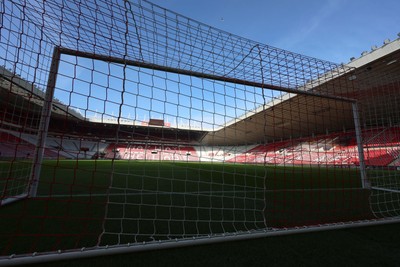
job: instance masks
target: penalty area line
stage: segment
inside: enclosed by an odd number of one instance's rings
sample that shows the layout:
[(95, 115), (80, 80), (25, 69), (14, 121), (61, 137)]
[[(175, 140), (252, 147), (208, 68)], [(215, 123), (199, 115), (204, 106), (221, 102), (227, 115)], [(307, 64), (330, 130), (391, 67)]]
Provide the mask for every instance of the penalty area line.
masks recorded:
[[(96, 197), (119, 196), (128, 196), (151, 195), (201, 195), (218, 196), (224, 196), (224, 193), (226, 197), (232, 197), (232, 194), (259, 193), (264, 193), (299, 192), (303, 192), (305, 193), (310, 192), (314, 192), (341, 191), (345, 191), (366, 190), (362, 188), (357, 187), (355, 188), (330, 188), (308, 189), (284, 189), (268, 190), (260, 189), (238, 190), (214, 191), (199, 191), (183, 192), (147, 191), (126, 192), (118, 193), (112, 193), (82, 194), (65, 194), (43, 195), (39, 195), (35, 198), (56, 198), (79, 197)], [(388, 189), (385, 189), (388, 191), (400, 193), (400, 191), (396, 191)], [(377, 188), (371, 188), (374, 189), (379, 189)], [(382, 189), (380, 190), (386, 190)]]
[(372, 187), (370, 188), (376, 190), (381, 191), (395, 193), (400, 193), (400, 190), (398, 189), (383, 188), (379, 187)]

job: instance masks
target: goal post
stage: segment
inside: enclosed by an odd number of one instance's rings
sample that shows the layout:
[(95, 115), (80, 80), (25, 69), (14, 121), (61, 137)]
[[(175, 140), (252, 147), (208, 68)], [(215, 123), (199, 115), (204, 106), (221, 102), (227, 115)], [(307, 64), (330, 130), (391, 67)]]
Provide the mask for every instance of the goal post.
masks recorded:
[[(362, 186), (361, 188), (370, 189), (370, 185), (368, 181), (364, 156), (364, 152), (362, 137), (362, 129), (360, 125), (360, 116), (358, 108), (357, 100), (328, 94), (321, 94), (320, 92), (306, 91), (300, 91), (297, 89), (287, 88), (274, 85), (258, 83), (222, 76), (212, 75), (205, 73), (195, 72), (167, 67), (153, 64), (148, 64), (136, 61), (129, 60), (111, 57), (109, 56), (70, 50), (66, 49), (62, 48), (57, 48), (57, 54), (55, 54), (58, 58), (52, 57), (59, 63), (59, 54), (64, 54), (84, 58), (97, 60), (129, 66), (139, 67), (168, 73), (172, 73), (204, 79), (227, 82), (247, 86), (253, 86), (259, 88), (264, 92), (264, 88), (268, 88), (268, 90), (275, 90), (286, 93), (295, 93), (317, 98), (330, 99), (338, 101), (342, 101), (351, 103), (352, 115), (353, 115), (355, 140), (357, 145), (357, 150), (359, 162), (360, 177)], [(163, 124), (157, 126), (164, 126)]]
[[(24, 140), (14, 140), (14, 144), (8, 142), (8, 140), (2, 138), (2, 142), (6, 146), (2, 148), (9, 150), (9, 146), (13, 146), (14, 151), (4, 151), (15, 157), (10, 159), (13, 161), (17, 161), (21, 158), (25, 161), (25, 165), (30, 169), (29, 174), (27, 172), (25, 178), (21, 178), (24, 182), (18, 184), (19, 190), (15, 191), (14, 185), (12, 185), (15, 181), (21, 179), (13, 179), (12, 166), (13, 164), (10, 165), (7, 179), (2, 182), (2, 196), (0, 200), (0, 206), (9, 204), (27, 197), (36, 197), (40, 174), (45, 148), (45, 142), (48, 132), (48, 128), (51, 115), (51, 109), (53, 101), (53, 95), (55, 87), (60, 54), (59, 48), (55, 47), (53, 52), (52, 63), (50, 69), (49, 79), (47, 83), (47, 87), (43, 99), (43, 108), (40, 117), (38, 118), (37, 141), (35, 148), (31, 147), (34, 144), (27, 144), (26, 147), (20, 148), (18, 143), (25, 143)], [(10, 72), (2, 68), (2, 77), (6, 80), (3, 80), (2, 89), (7, 90), (5, 85), (9, 84), (10, 93), (15, 85), (16, 88), (20, 84), (13, 84), (13, 79), (16, 78), (21, 79)], [(14, 131), (10, 130), (10, 134), (2, 131), (2, 135), (7, 135), (14, 139), (19, 135)], [(16, 154), (24, 152), (21, 151), (25, 148), (29, 151), (21, 157)], [(14, 125), (10, 124), (11, 127), (21, 127), (21, 125)], [(29, 88), (22, 88), (22, 90), (29, 90)], [(3, 125), (8, 122), (2, 121)], [(10, 157), (6, 155), (5, 158)]]
[[(400, 216), (399, 173), (400, 116), (398, 109), (398, 73), (381, 60), (355, 66), (332, 63), (261, 44), (205, 25), (143, 0), (139, 1), (12, 1), (0, 3), (0, 102), (0, 265), (28, 263), (166, 248), (269, 236), (397, 222)], [(374, 78), (382, 72), (367, 73), (383, 67), (389, 80)], [(370, 63), (379, 67), (368, 68)]]
[(357, 145), (357, 149), (358, 153), (359, 161), (360, 176), (361, 180), (362, 188), (366, 189), (370, 189), (370, 184), (368, 180), (364, 155), (364, 151), (362, 139), (362, 132), (360, 124), (360, 116), (357, 103), (353, 101), (352, 106), (352, 107), (354, 122), (354, 126)]
[(49, 124), (50, 122), (53, 99), (57, 76), (61, 53), (59, 47), (54, 47), (49, 73), (49, 76), (47, 84), (46, 93), (43, 100), (43, 107), (41, 115), (37, 137), (37, 141), (35, 153), (33, 161), (33, 166), (31, 175), (29, 180), (28, 187), (27, 191), (29, 192), (28, 197), (37, 197), (37, 192), (43, 160)]

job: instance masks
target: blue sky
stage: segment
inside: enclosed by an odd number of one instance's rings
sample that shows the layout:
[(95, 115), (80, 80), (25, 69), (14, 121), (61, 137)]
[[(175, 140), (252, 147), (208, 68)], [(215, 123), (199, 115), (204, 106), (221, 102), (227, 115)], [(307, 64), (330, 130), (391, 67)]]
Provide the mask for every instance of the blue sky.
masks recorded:
[[(154, 3), (178, 13), (222, 30), (266, 44), (302, 54), (337, 63), (347, 63), (351, 57), (359, 57), (362, 51), (370, 50), (373, 45), (381, 46), (386, 38), (393, 40), (398, 38), (397, 34), (400, 30), (400, 14), (400, 1), (378, 1), (312, 0), (296, 1), (282, 0), (278, 1), (246, 0), (153, 0)], [(84, 68), (90, 69), (93, 63), (82, 60), (83, 69), (76, 69), (73, 58), (70, 64), (66, 60), (62, 70), (64, 76), (63, 83), (59, 83), (60, 90), (56, 91), (56, 97), (78, 109), (87, 117), (115, 117), (120, 115), (124, 118), (146, 121), (150, 118), (164, 119), (174, 125), (189, 125), (193, 127), (212, 129), (224, 124), (241, 115), (260, 106), (265, 101), (257, 89), (213, 81), (206, 85), (203, 80), (182, 76), (178, 77), (169, 77), (169, 81), (180, 80), (172, 84), (158, 83), (157, 80), (172, 74), (144, 70), (140, 73), (134, 69), (127, 71), (126, 91), (124, 95), (124, 105), (120, 108), (121, 96), (121, 82), (109, 85), (108, 81), (94, 75), (84, 74)], [(107, 75), (123, 77), (116, 69)], [(75, 80), (69, 79), (76, 72), (81, 74)], [(228, 92), (236, 92), (236, 99), (230, 98)], [(139, 86), (136, 80), (147, 81)], [(107, 69), (110, 67), (98, 65), (99, 69)], [(280, 97), (280, 93), (275, 91), (275, 97)], [(92, 80), (81, 77), (94, 77)], [(86, 100), (87, 94), (91, 97)]]
[[(302, 54), (338, 63), (347, 63), (351, 57), (359, 57), (362, 51), (370, 50), (373, 45), (381, 46), (384, 40), (388, 38), (394, 41), (400, 31), (400, 0), (383, 0), (379, 1), (365, 0), (306, 0), (300, 1), (274, 0), (154, 0), (152, 2), (173, 11), (206, 24), (255, 41)], [(262, 97), (259, 89), (214, 81), (209, 81), (166, 73), (143, 69), (139, 72), (134, 68), (126, 70), (125, 93), (122, 98), (123, 71), (120, 66), (64, 56), (62, 64), (60, 68), (55, 96), (67, 105), (78, 110), (87, 117), (118, 117), (146, 121), (150, 118), (164, 119), (172, 124), (188, 124), (192, 126), (210, 128), (224, 124), (260, 106), (269, 100)], [(280, 97), (280, 92), (274, 92), (274, 97)], [(45, 83), (37, 85), (44, 87)], [(120, 105), (123, 98), (124, 104)]]
[(300, 1), (292, 0), (192, 0), (153, 0), (151, 2), (186, 16), (234, 34), (276, 47), (337, 63), (347, 63), (351, 57), (359, 57), (361, 52), (370, 50), (373, 45), (381, 46), (386, 38), (392, 40), (397, 39), (400, 31), (400, 0), (304, 0)]

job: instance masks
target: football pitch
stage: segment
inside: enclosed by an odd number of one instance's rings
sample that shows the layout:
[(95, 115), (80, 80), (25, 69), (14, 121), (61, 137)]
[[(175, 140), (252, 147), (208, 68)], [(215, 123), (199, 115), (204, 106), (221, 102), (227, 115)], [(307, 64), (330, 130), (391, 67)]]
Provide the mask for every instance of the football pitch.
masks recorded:
[[(188, 162), (169, 162), (89, 160), (66, 160), (52, 161), (48, 160), (43, 162), (37, 196), (0, 207), (0, 241), (1, 255), (9, 255), (13, 253), (31, 253), (37, 251), (75, 249), (100, 245), (114, 245), (217, 235), (266, 229), (276, 229), (369, 219), (373, 218), (370, 206), (370, 191), (361, 188), (360, 174), (356, 169), (342, 168), (278, 166)], [(1, 162), (0, 167), (3, 173), (14, 173), (26, 167), (27, 162), (13, 163)], [(7, 186), (7, 177), (1, 177), (0, 192)]]

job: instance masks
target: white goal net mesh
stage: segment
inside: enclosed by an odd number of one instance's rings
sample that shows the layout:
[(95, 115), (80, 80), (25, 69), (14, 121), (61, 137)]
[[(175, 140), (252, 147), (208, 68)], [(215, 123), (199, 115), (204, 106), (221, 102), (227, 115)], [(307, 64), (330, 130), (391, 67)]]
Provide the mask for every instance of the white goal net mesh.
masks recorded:
[(151, 244), (164, 244), (258, 234), (370, 222), (398, 218), (400, 210), (398, 168), (400, 164), (399, 91), (398, 40), (381, 48), (382, 54), (371, 53), (372, 60), (358, 59), (346, 65), (332, 63), (268, 46), (224, 32), (144, 1), (31, 1), (7, 0), (0, 3), (0, 194), (0, 263), (29, 256), (62, 255), (82, 251), (104, 251), (108, 248), (142, 247)]

